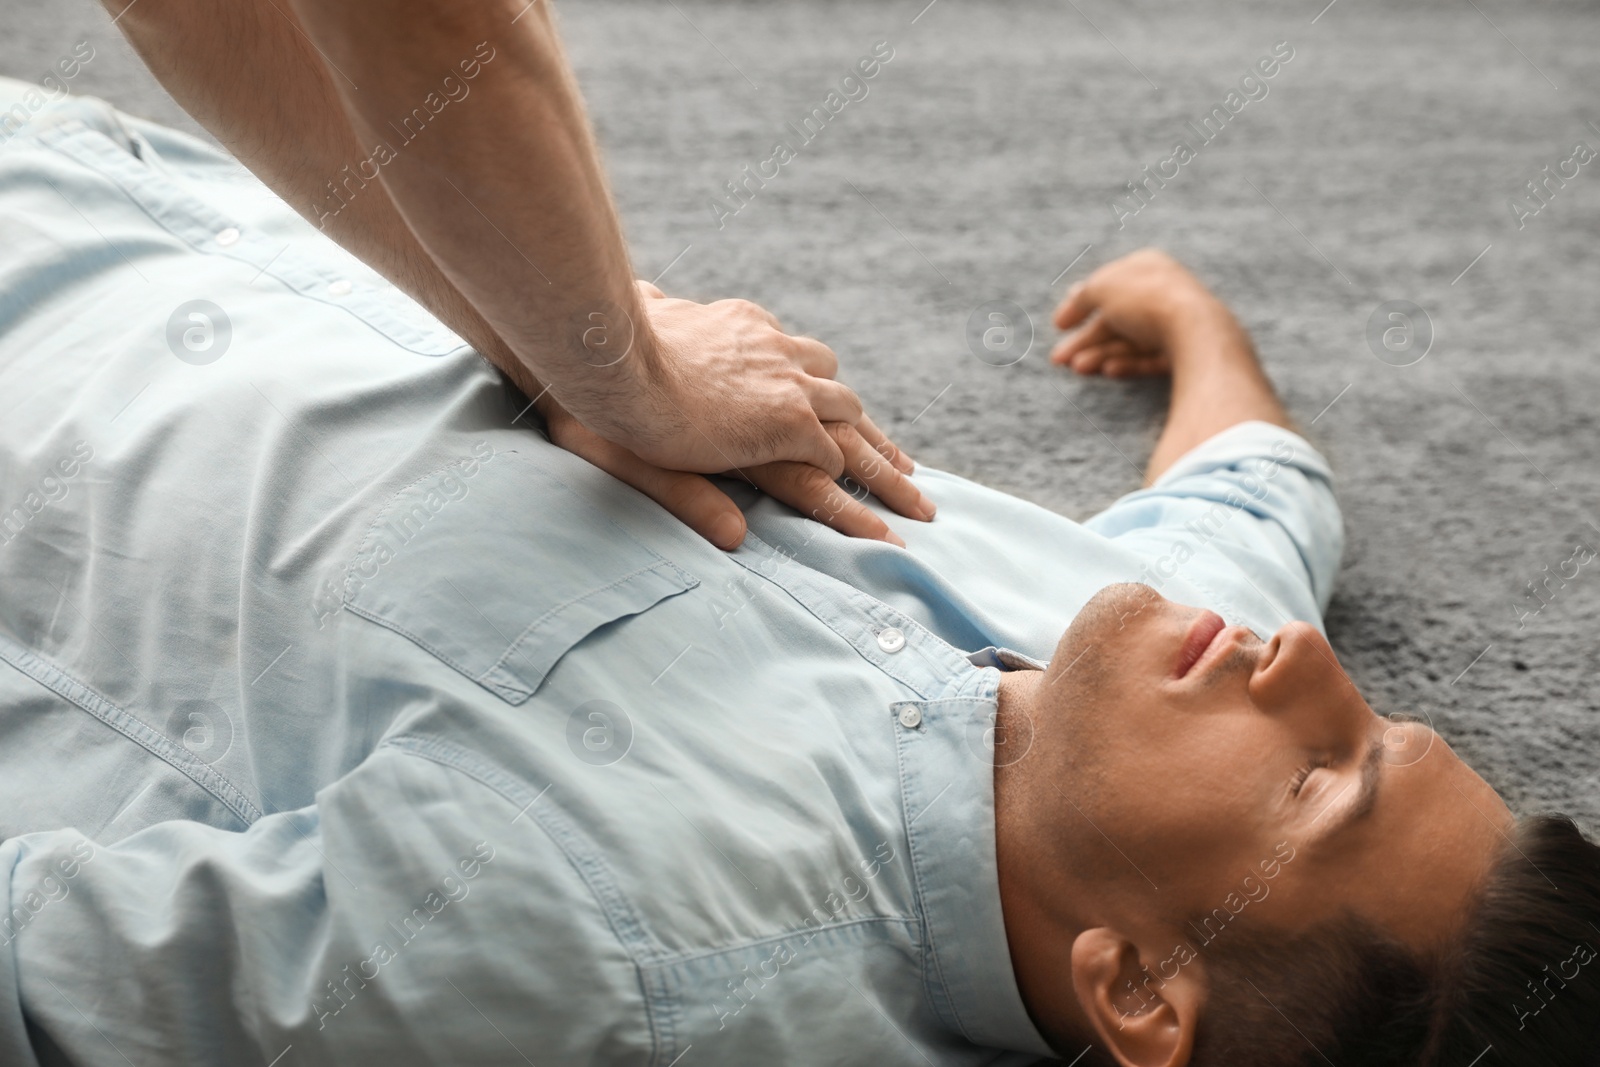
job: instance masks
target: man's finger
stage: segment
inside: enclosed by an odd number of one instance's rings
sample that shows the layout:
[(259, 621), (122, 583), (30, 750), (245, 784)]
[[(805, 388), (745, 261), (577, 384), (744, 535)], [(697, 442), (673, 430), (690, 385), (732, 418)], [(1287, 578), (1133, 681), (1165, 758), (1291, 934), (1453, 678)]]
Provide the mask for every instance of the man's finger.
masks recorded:
[(1051, 361), (1058, 364), (1070, 361), (1074, 355), (1080, 351), (1114, 340), (1117, 336), (1102, 318), (1097, 318), (1057, 344), (1051, 354)]
[(815, 377), (832, 380), (836, 377), (838, 369), (838, 358), (829, 346), (818, 340), (808, 337), (790, 335), (789, 339), (791, 343), (790, 354), (794, 362), (807, 373)]
[(1099, 372), (1114, 363), (1131, 362), (1134, 357), (1133, 349), (1123, 340), (1113, 340), (1108, 342), (1087, 347), (1076, 352), (1070, 362), (1071, 368), (1078, 373), (1087, 375)]
[(743, 542), (747, 527), (742, 512), (732, 500), (701, 475), (665, 470), (634, 458), (638, 465), (634, 477), (614, 472), (616, 476), (652, 498), (681, 521), (718, 548), (731, 552)]
[(746, 473), (762, 490), (804, 514), (849, 536), (878, 540), (904, 547), (904, 543), (881, 518), (838, 487), (826, 473), (806, 464), (779, 461), (745, 469)]
[[(841, 477), (845, 471), (845, 458), (842, 451), (821, 422), (813, 418), (800, 437), (792, 439), (793, 449), (782, 449), (791, 455), (791, 460), (774, 462), (795, 462), (803, 466), (809, 466), (817, 468), (830, 479)], [(747, 472), (750, 467), (740, 468)]]
[(830, 423), (827, 428), (844, 453), (846, 464), (845, 491), (857, 499), (869, 492), (898, 514), (924, 521), (932, 520), (936, 510), (935, 506), (908, 477), (895, 467), (869, 444), (856, 427), (840, 423)]
[(652, 283), (641, 280), (637, 282), (638, 289), (646, 296), (650, 298), (665, 298), (664, 292)]
[(903, 474), (913, 474), (915, 465), (910, 457), (884, 434), (866, 414), (856, 424), (855, 429), (871, 448), (890, 462)]
[(746, 530), (746, 522), (738, 506), (703, 476), (664, 469), (642, 459), (626, 448), (599, 437), (572, 420), (551, 433), (552, 442), (595, 465), (647, 495), (716, 547), (731, 551), (742, 543)]
[(804, 383), (812, 408), (821, 422), (843, 422), (853, 425), (861, 419), (864, 413), (860, 399), (854, 391), (840, 383), (824, 378), (811, 377)]
[(1080, 281), (1071, 287), (1054, 312), (1053, 321), (1056, 327), (1063, 330), (1078, 324), (1093, 310), (1094, 305), (1087, 295), (1087, 285), (1085, 281)]

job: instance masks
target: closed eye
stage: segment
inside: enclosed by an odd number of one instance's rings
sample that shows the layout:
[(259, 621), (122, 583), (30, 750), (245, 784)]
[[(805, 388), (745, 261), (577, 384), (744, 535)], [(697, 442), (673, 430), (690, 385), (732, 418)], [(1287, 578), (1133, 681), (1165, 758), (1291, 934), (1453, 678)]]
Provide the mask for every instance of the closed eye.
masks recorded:
[(1298, 797), (1310, 776), (1315, 770), (1331, 766), (1327, 761), (1319, 758), (1313, 760), (1297, 771), (1291, 781), (1290, 791), (1292, 796)]

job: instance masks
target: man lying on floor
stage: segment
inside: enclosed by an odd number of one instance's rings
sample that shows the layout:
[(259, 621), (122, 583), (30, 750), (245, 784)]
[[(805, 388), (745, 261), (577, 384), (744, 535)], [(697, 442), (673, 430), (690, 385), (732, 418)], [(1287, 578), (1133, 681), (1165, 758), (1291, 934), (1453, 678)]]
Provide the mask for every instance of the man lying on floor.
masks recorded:
[(1068, 295), (1058, 322), (1081, 327), (1058, 354), (1082, 372), (1173, 374), (1173, 405), (1144, 488), (1082, 525), (929, 467), (914, 475), (939, 517), (914, 523), (872, 504), (908, 546), (847, 537), (727, 478), (750, 526), (742, 547), (723, 553), (648, 498), (517, 422), (525, 402), (458, 337), (309, 226), (228, 159), (183, 136), (81, 99), (42, 110), (0, 150), (0, 443), (5, 499), (0, 565), (0, 896), (0, 1056), (6, 1064), (1006, 1064), (1092, 1053), (1122, 1064), (1580, 1063), (1595, 1043), (1597, 851), (1560, 818), (1515, 819), (1492, 790), (1424, 726), (1373, 714), (1319, 630), (1340, 556), (1340, 521), (1325, 460), (1292, 431), (1233, 316), (1167, 256), (1144, 252), (1106, 266)]

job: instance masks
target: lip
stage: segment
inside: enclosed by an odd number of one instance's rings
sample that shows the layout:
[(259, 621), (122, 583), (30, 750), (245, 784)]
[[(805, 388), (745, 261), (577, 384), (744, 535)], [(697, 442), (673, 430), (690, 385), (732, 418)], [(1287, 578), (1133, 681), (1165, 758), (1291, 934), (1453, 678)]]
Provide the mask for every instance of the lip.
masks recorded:
[(1203, 611), (1190, 627), (1180, 648), (1173, 674), (1178, 679), (1185, 677), (1201, 660), (1216, 642), (1217, 638), (1228, 628), (1223, 618), (1212, 611)]

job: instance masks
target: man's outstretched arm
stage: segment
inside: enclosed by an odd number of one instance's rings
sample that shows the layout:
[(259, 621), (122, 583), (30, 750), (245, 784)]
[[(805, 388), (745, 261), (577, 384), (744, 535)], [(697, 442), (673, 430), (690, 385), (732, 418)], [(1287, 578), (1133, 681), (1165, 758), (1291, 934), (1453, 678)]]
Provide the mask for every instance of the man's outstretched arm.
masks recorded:
[[(1200, 548), (1212, 549), (1210, 562), (1190, 564), (1202, 568), (1222, 564), (1220, 584), (1239, 580), (1244, 598), (1260, 598), (1269, 615), (1318, 621), (1328, 605), (1343, 549), (1342, 522), (1328, 462), (1299, 436), (1257, 360), (1247, 334), (1224, 305), (1189, 272), (1165, 253), (1146, 249), (1110, 263), (1073, 288), (1056, 312), (1057, 324), (1079, 329), (1056, 346), (1052, 359), (1083, 373), (1121, 377), (1173, 375), (1170, 415), (1149, 461), (1145, 490), (1131, 494), (1088, 523), (1101, 534), (1138, 539), (1144, 532), (1157, 531), (1154, 574), (1166, 579)], [(1179, 525), (1187, 522), (1182, 537), (1196, 540), (1180, 554), (1169, 551)], [(1270, 424), (1248, 428), (1208, 448), (1207, 443), (1230, 428), (1251, 422)]]
[[(560, 405), (424, 249), (380, 181), (360, 178), (378, 163), (351, 127), (334, 82), (339, 76), (327, 65), (289, 5), (275, 0), (103, 0), (118, 25), (169, 92), (233, 154), (301, 214), (412, 297), (504, 371), (531, 397), (538, 397), (553, 441), (652, 497), (698, 533), (722, 547), (732, 548), (743, 538), (744, 520), (735, 504), (703, 478), (658, 466), (584, 427)], [(750, 480), (772, 495), (852, 536), (897, 540), (883, 521), (820, 471), (794, 462), (745, 468)], [(864, 415), (856, 425), (834, 424), (828, 428), (846, 457), (847, 472), (901, 514), (919, 518), (931, 513), (931, 505), (907, 478), (911, 464)], [(646, 289), (642, 299), (649, 312), (680, 318), (700, 305), (660, 298), (659, 290)], [(459, 98), (447, 106), (460, 110), (481, 102), (469, 99), (476, 81), (457, 67), (446, 90)], [(345, 191), (338, 199), (329, 192), (333, 184)], [(766, 314), (742, 304), (743, 314)], [(357, 172), (354, 186), (341, 184)]]
[(1073, 287), (1054, 313), (1056, 326), (1079, 329), (1056, 346), (1051, 359), (1082, 373), (1123, 377), (1171, 374), (1172, 392), (1167, 422), (1146, 469), (1146, 485), (1151, 484), (1183, 454), (1230, 426), (1255, 419), (1294, 429), (1257, 359), (1248, 334), (1224, 304), (1178, 262), (1164, 252), (1147, 248), (1112, 262)]

